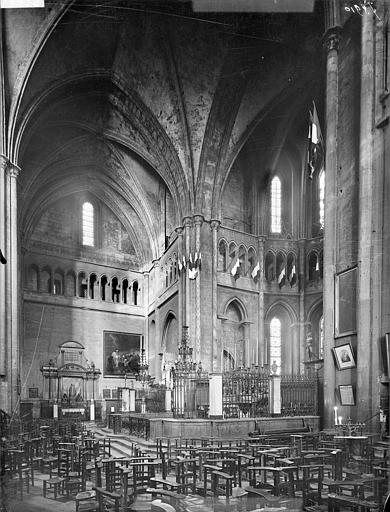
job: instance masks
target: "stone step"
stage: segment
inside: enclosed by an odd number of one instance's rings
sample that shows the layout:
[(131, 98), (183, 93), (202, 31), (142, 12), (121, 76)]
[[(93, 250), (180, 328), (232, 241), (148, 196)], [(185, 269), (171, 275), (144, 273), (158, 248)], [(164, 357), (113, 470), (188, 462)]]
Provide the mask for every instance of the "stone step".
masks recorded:
[(156, 457), (156, 448), (155, 444), (149, 441), (124, 434), (113, 434), (112, 430), (102, 427), (94, 427), (94, 431), (96, 439), (109, 438), (111, 439), (111, 449), (112, 455), (120, 457), (129, 457), (134, 455), (134, 448), (136, 447), (145, 453), (154, 457)]

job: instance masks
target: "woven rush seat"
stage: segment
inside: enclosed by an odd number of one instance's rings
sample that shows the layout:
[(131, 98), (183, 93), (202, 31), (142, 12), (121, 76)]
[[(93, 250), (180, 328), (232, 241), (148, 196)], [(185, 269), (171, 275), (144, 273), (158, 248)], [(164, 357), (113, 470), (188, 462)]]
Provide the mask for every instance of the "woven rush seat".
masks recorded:
[(51, 478), (43, 480), (43, 495), (46, 499), (48, 491), (49, 492), (53, 492), (54, 496), (55, 501), (56, 500), (58, 495), (63, 493), (64, 490), (65, 478), (61, 477), (53, 477), (55, 478)]

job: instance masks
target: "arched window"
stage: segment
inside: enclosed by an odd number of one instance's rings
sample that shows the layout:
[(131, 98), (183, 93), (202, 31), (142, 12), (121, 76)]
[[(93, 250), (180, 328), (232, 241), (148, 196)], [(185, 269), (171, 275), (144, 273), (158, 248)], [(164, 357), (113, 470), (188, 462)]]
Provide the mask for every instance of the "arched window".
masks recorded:
[(233, 370), (234, 370), (235, 366), (235, 361), (232, 355), (226, 350), (224, 350), (223, 353), (223, 371), (226, 372)]
[(319, 197), (319, 222), (321, 229), (324, 229), (324, 214), (325, 192), (325, 172), (323, 169), (320, 173), (319, 178)]
[(127, 279), (124, 279), (122, 283), (122, 300), (124, 304), (127, 304), (128, 292), (129, 284)]
[(218, 261), (218, 270), (221, 271), (226, 271), (227, 269), (227, 245), (225, 241), (221, 240), (219, 244)]
[(279, 177), (273, 177), (271, 184), (271, 232), (276, 233), (281, 233), (281, 183)]
[(132, 287), (133, 291), (133, 303), (134, 305), (138, 305), (138, 300), (139, 288), (137, 280), (136, 282), (135, 280)]
[(37, 266), (35, 265), (31, 265), (28, 269), (26, 282), (27, 286), (28, 289), (32, 291), (38, 291), (39, 285), (38, 287), (39, 281), (39, 271)]
[(89, 202), (85, 202), (82, 206), (82, 244), (86, 246), (95, 246), (94, 227), (94, 209), (93, 205)]
[(319, 357), (322, 358), (324, 354), (324, 318), (325, 317), (321, 316), (319, 324)]
[(89, 277), (89, 298), (91, 299), (95, 299), (95, 289), (97, 282), (97, 278), (96, 274), (92, 273)]
[(64, 277), (63, 272), (61, 269), (57, 269), (54, 274), (54, 276), (53, 293), (56, 295), (64, 295)]
[(274, 317), (270, 323), (270, 363), (271, 369), (275, 364), (277, 368), (276, 373), (280, 374), (281, 364), (281, 323), (278, 318)]

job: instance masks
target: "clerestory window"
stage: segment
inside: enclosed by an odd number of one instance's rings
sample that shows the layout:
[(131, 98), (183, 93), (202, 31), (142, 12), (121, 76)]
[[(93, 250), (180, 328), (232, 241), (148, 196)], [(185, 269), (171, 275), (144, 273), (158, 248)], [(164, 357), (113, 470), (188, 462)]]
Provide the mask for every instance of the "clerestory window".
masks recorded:
[(276, 233), (281, 233), (281, 183), (279, 177), (273, 177), (271, 184), (271, 232)]
[(92, 248), (95, 244), (94, 227), (94, 209), (93, 205), (89, 202), (84, 202), (82, 206), (82, 244), (86, 246), (91, 246)]

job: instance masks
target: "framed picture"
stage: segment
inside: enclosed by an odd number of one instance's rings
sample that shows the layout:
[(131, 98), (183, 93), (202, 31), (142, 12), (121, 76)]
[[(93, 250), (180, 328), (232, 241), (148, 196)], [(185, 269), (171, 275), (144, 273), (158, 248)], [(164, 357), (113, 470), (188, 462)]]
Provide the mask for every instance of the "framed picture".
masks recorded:
[(381, 343), (381, 351), (382, 359), (383, 373), (388, 377), (390, 376), (389, 372), (390, 368), (390, 333), (386, 333), (384, 338), (382, 338)]
[(138, 373), (140, 358), (140, 353), (142, 342), (142, 335), (139, 334), (105, 331), (103, 332), (104, 352), (104, 359), (103, 364), (104, 372), (104, 376), (119, 377)]
[(111, 397), (111, 389), (105, 388), (107, 389), (103, 389), (103, 399), (110, 399)]
[(340, 337), (350, 335), (356, 333), (356, 295), (357, 273), (357, 268), (355, 267), (339, 273), (335, 277), (335, 337)]
[(338, 370), (342, 370), (356, 367), (355, 359), (353, 354), (352, 347), (350, 343), (346, 343), (342, 345), (333, 348), (333, 352), (337, 366)]
[(340, 403), (342, 405), (355, 405), (355, 400), (354, 396), (353, 387), (352, 385), (339, 385)]
[(39, 397), (38, 394), (38, 388), (34, 387), (35, 388), (29, 388), (29, 397), (30, 399), (34, 399)]

